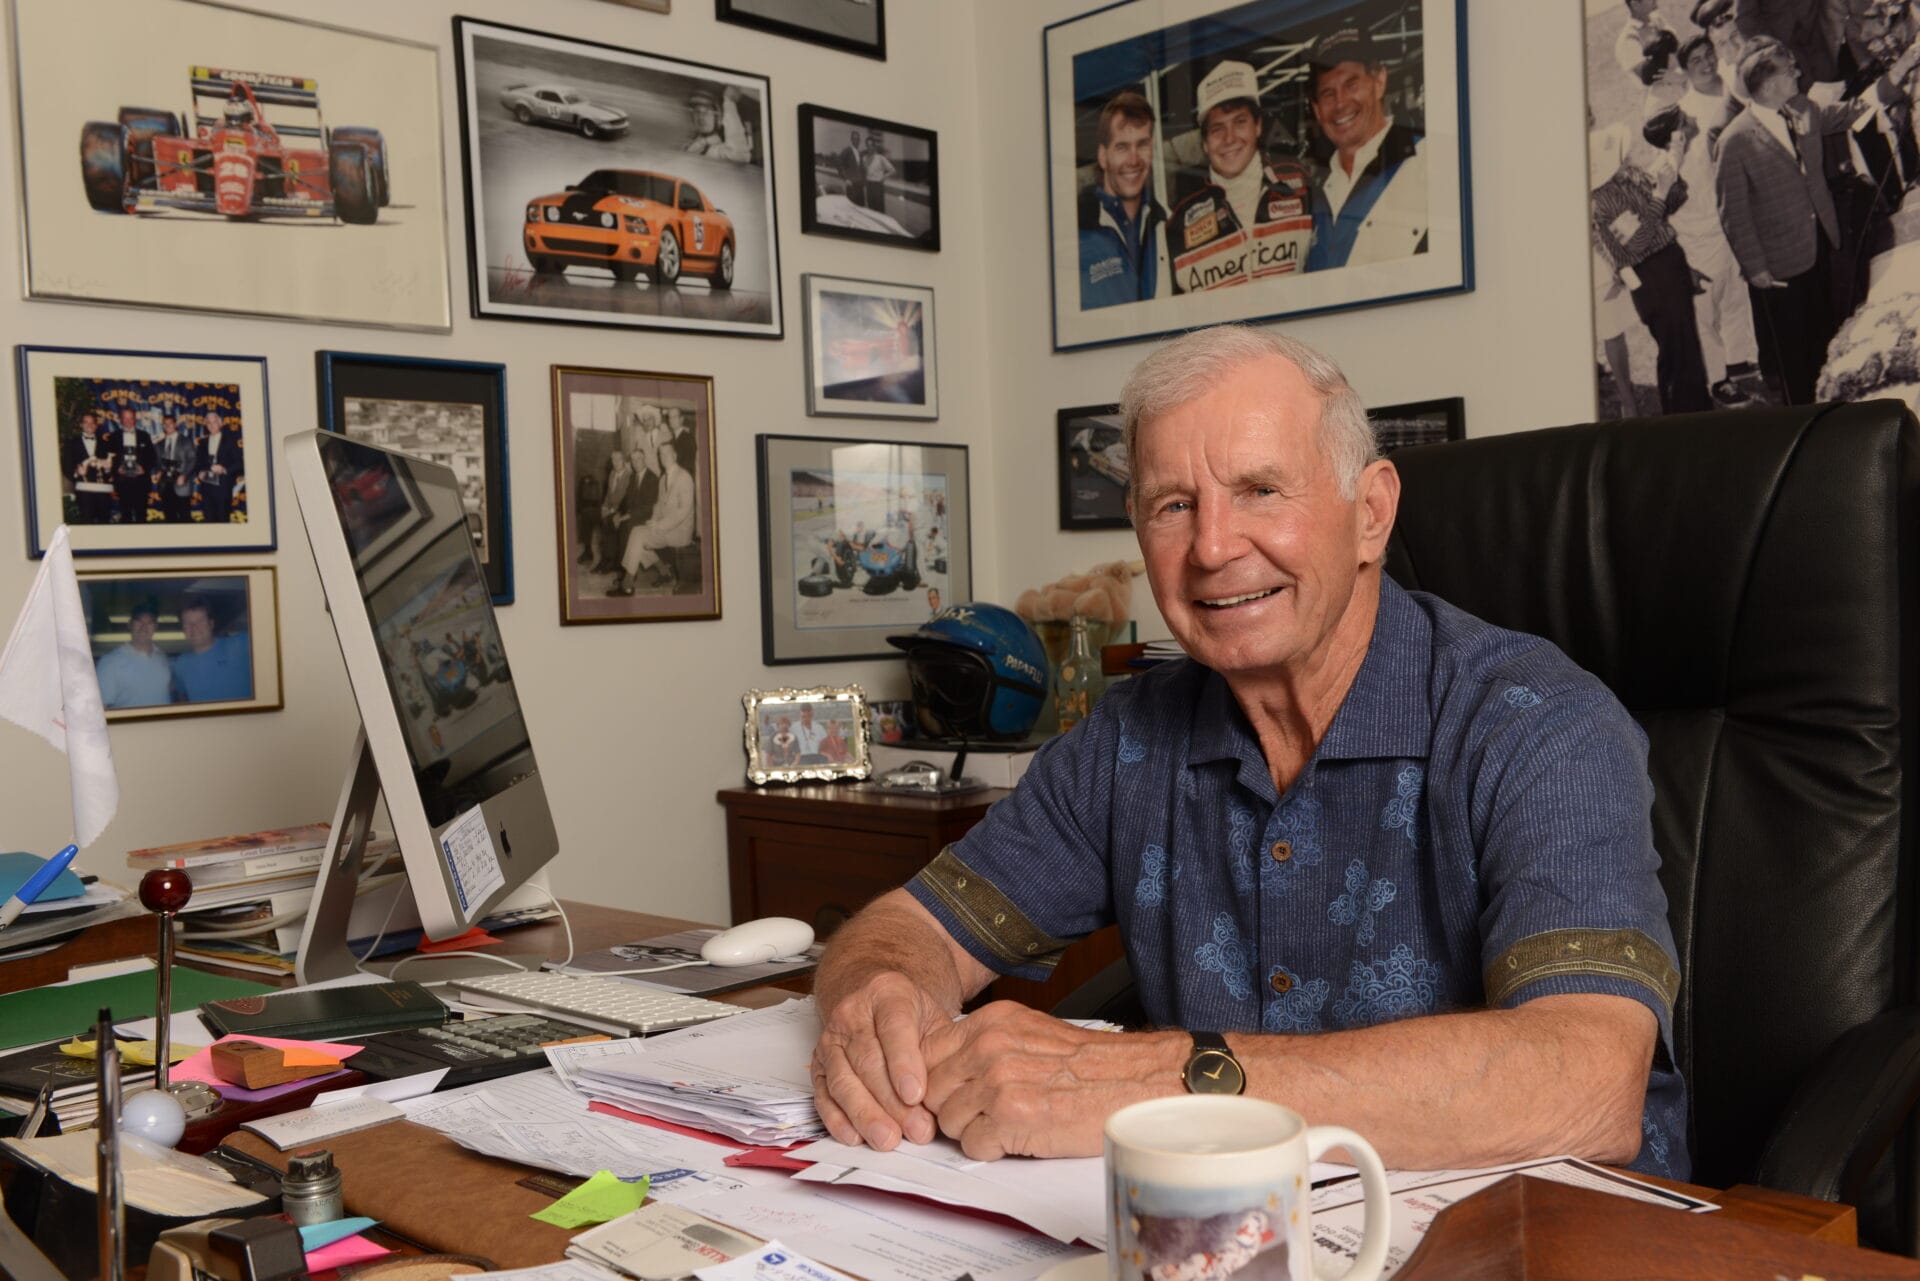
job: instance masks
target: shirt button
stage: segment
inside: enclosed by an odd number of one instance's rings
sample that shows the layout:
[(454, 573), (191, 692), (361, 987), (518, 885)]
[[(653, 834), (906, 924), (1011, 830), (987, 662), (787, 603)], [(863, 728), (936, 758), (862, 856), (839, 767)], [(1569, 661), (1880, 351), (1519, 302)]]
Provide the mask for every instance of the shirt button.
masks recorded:
[(1273, 843), (1270, 852), (1272, 857), (1276, 862), (1283, 863), (1289, 860), (1293, 853), (1290, 843), (1284, 840)]
[(1285, 995), (1293, 988), (1293, 978), (1284, 972), (1276, 972), (1270, 979), (1270, 986), (1276, 994)]

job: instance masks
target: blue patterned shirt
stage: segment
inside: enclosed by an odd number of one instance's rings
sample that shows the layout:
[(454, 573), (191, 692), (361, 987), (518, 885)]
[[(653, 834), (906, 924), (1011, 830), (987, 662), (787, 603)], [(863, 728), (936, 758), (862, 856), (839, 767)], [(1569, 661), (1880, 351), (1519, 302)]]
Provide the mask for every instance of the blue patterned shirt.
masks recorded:
[(1660, 1030), (1634, 1169), (1679, 1178), (1688, 1176), (1685, 1085), (1672, 1064), (1672, 1007), (1679, 979), (1652, 840), (1645, 736), (1608, 690), (1545, 640), (1491, 626), (1436, 599), (1384, 581), (1373, 639), (1352, 687), (1315, 752), (1283, 796), (1277, 793), (1258, 740), (1222, 676), (1190, 660), (1161, 665), (1112, 688), (1086, 721), (1040, 750), (1018, 789), (907, 887), (972, 955), (997, 972), (1043, 979), (1068, 942), (1117, 922), (1148, 1014), (1156, 1024), (1190, 1029), (1304, 1034), (1356, 1028), (1450, 1010), (1513, 1006), (1550, 993), (1606, 993), (1641, 1001), (1658, 1016)]

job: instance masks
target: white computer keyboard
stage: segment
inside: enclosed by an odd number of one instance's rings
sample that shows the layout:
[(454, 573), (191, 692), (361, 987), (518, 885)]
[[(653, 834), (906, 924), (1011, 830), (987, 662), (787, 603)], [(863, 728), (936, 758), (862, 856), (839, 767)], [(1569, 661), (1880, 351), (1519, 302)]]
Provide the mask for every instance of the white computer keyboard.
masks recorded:
[(637, 1036), (696, 1025), (743, 1012), (741, 1007), (693, 996), (657, 991), (611, 978), (524, 971), (451, 980), (447, 987), (485, 1003), (503, 1002), (549, 1012), (573, 1020), (623, 1029)]

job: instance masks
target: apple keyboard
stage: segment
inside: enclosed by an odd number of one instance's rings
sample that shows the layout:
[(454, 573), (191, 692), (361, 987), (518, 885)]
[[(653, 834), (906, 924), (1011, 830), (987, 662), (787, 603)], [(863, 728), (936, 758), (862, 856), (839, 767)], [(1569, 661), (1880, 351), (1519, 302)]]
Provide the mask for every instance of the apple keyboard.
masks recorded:
[(702, 998), (655, 990), (613, 978), (559, 974), (541, 971), (480, 976), (452, 980), (446, 985), (457, 994), (484, 1002), (501, 1002), (547, 1012), (569, 1019), (623, 1030), (634, 1035), (644, 1035), (696, 1025), (743, 1012), (742, 1007)]

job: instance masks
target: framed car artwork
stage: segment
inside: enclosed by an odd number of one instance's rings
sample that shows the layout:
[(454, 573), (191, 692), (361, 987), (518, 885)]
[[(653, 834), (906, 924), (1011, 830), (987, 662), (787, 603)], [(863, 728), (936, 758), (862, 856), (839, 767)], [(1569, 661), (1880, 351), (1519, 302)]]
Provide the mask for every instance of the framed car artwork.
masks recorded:
[[(1054, 349), (1065, 350), (1153, 338), (1224, 322), (1263, 321), (1468, 291), (1473, 287), (1467, 119), (1466, 0), (1123, 0), (1047, 26), (1043, 35)], [(1138, 225), (1151, 252), (1137, 252)]]
[(330, 351), (315, 353), (320, 426), (369, 443), (398, 450), (450, 467), (456, 474), (468, 523), (494, 606), (505, 606), (514, 601), (510, 490), (507, 445), (505, 368), (503, 364)]
[(937, 337), (932, 288), (858, 280), (807, 273), (803, 275), (807, 412), (811, 416), (842, 416), (931, 420), (938, 418)]
[(1060, 409), (1055, 420), (1060, 494), (1060, 530), (1117, 529), (1131, 528), (1126, 511), (1126, 495), (1130, 480), (1129, 458), (1117, 403)]
[(11, 7), (27, 296), (442, 332), (451, 322), (438, 50), (434, 47), (196, 0), (65, 0)]
[(470, 291), (474, 316), (775, 338), (783, 333), (770, 126), (770, 92), (766, 77), (456, 16), (454, 26), (466, 187)]

